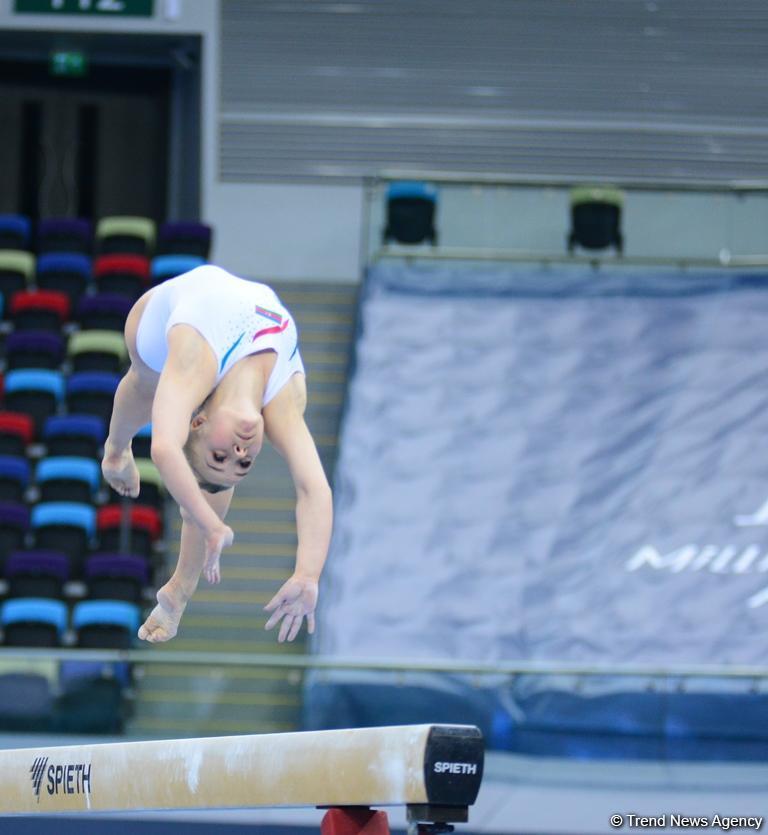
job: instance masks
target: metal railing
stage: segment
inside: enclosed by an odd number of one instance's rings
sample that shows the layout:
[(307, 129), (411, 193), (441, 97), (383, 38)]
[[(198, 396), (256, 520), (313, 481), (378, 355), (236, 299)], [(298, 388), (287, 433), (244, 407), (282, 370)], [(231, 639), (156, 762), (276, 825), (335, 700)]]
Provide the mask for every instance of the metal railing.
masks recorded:
[(56, 661), (72, 660), (109, 663), (120, 662), (153, 665), (179, 665), (199, 667), (202, 674), (207, 668), (248, 667), (337, 671), (371, 671), (401, 673), (437, 673), (474, 676), (504, 676), (527, 675), (558, 676), (608, 676), (664, 678), (688, 678), (761, 679), (768, 678), (768, 666), (735, 664), (684, 664), (678, 665), (553, 662), (540, 662), (521, 659), (512, 659), (495, 662), (472, 662), (437, 659), (412, 660), (408, 659), (366, 659), (283, 653), (226, 653), (165, 650), (129, 650), (4, 647), (0, 649), (0, 660), (16, 658), (27, 661), (51, 660)]

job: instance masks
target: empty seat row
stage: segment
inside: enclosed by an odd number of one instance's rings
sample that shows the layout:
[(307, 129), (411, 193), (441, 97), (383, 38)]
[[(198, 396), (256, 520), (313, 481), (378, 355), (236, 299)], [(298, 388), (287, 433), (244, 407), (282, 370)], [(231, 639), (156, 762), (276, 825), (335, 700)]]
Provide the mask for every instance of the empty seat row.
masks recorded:
[(96, 223), (95, 231), (91, 221), (83, 218), (52, 218), (40, 220), (33, 236), (33, 225), (29, 218), (21, 215), (0, 215), (0, 249), (34, 250), (42, 254), (53, 252), (96, 253), (100, 254), (117, 253), (195, 255), (207, 259), (211, 251), (212, 227), (199, 222), (177, 221), (162, 223), (159, 228), (151, 218), (131, 216), (116, 216), (103, 218)]
[(84, 580), (89, 598), (106, 598), (138, 603), (142, 600), (143, 590), (148, 587), (153, 562), (140, 555), (98, 552), (86, 557), (82, 573), (78, 574), (68, 555), (59, 551), (34, 549), (14, 552), (6, 558), (4, 575), (7, 585), (8, 598), (29, 597), (63, 599), (66, 584), (75, 579)]
[(98, 371), (114, 373), (122, 373), (127, 366), (129, 358), (123, 335), (116, 331), (77, 331), (67, 338), (62, 333), (33, 330), (18, 330), (9, 335), (5, 344), (5, 363), (7, 369), (43, 369), (54, 370), (60, 368), (65, 358), (69, 360), (73, 371)]
[(2, 501), (0, 505), (0, 563), (4, 564), (5, 558), (12, 553), (32, 546), (36, 550), (52, 550), (64, 553), (71, 559), (75, 575), (81, 575), (86, 555), (94, 550), (136, 554), (151, 560), (154, 546), (162, 534), (162, 519), (160, 511), (154, 507), (131, 503), (107, 505), (99, 508), (84, 503), (70, 502), (44, 502), (31, 507), (21, 503)]
[(111, 293), (102, 293), (82, 297), (73, 309), (71, 300), (67, 295), (57, 291), (37, 290), (39, 291), (21, 291), (13, 295), (7, 305), (0, 293), (0, 314), (12, 323), (17, 330), (47, 330), (59, 333), (67, 322), (73, 322), (83, 329), (116, 330), (122, 332), (133, 302), (129, 297)]
[(3, 603), (0, 612), (0, 625), (3, 631), (3, 643), (7, 646), (42, 646), (53, 647), (63, 645), (66, 632), (70, 626), (75, 633), (77, 646), (91, 648), (129, 648), (139, 625), (141, 611), (139, 606), (125, 601), (109, 600), (85, 600), (74, 605), (71, 615), (65, 602), (48, 598), (14, 598)]
[(169, 255), (157, 256), (152, 259), (136, 254), (115, 254), (99, 256), (92, 261), (88, 255), (77, 253), (47, 253), (36, 258), (31, 253), (15, 250), (0, 250), (0, 291), (7, 301), (15, 293), (35, 286), (39, 289), (63, 292), (75, 304), (90, 289), (137, 298), (150, 287), (206, 263), (204, 258), (192, 255)]
[[(75, 456), (54, 456), (41, 458), (35, 467), (34, 476), (32, 463), (28, 458), (15, 455), (0, 455), (0, 501), (23, 502), (30, 486), (34, 483), (36, 490), (35, 500), (41, 502), (56, 502), (65, 501), (89, 504), (98, 502), (102, 484), (100, 464), (94, 458)], [(138, 458), (136, 462), (141, 482), (140, 502), (161, 509), (164, 499), (164, 486), (159, 472), (151, 460)], [(110, 491), (112, 502), (118, 498), (114, 491)]]
[(51, 732), (73, 734), (122, 733), (131, 705), (132, 666), (124, 662), (105, 663), (84, 661), (37, 661), (31, 670), (29, 661), (13, 669), (15, 661), (6, 658), (0, 677), (0, 730), (12, 732)]
[(32, 419), (37, 433), (41, 431), (47, 419), (65, 407), (68, 413), (95, 415), (108, 423), (112, 412), (114, 395), (121, 378), (119, 374), (101, 371), (79, 371), (66, 376), (61, 371), (40, 368), (10, 370), (4, 377), (2, 401), (3, 408), (8, 411), (28, 414)]

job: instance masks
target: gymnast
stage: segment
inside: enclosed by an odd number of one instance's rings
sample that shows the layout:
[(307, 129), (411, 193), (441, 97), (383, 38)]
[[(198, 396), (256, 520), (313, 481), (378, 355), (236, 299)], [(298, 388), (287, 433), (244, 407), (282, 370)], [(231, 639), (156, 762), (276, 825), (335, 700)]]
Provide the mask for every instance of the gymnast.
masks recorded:
[(314, 631), (319, 579), (328, 550), (332, 523), (332, 494), (305, 420), (306, 386), (295, 323), (272, 289), (263, 284), (244, 280), (212, 265), (204, 265), (156, 286), (140, 297), (126, 318), (125, 337), (131, 363), (117, 390), (101, 468), (106, 480), (120, 496), (137, 497), (141, 485), (131, 449), (132, 438), (145, 423), (152, 422), (151, 455), (167, 488), (179, 506), (182, 520), (179, 556), (173, 576), (157, 591), (157, 604), (139, 630), (138, 637), (153, 643), (173, 639), (185, 608), (203, 574), (210, 583), (219, 583), (221, 549), (233, 543), (233, 531), (224, 522), (236, 486), (246, 476), (261, 448), (264, 434), (286, 461), (297, 493), (296, 511), (298, 546), (294, 573), (266, 605), (268, 630), (280, 623), (278, 641), (293, 641), (306, 617), (308, 632)]

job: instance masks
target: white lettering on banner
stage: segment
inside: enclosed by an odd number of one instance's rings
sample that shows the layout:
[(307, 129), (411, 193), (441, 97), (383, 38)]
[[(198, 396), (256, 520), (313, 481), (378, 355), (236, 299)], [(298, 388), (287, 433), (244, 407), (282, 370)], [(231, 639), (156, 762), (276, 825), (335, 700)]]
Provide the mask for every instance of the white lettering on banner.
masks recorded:
[(477, 774), (477, 763), (447, 762), (436, 762), (434, 766), (434, 772), (439, 773), (464, 774)]
[(759, 508), (754, 514), (738, 515), (734, 517), (734, 524), (738, 527), (765, 526), (768, 525), (768, 498)]
[[(701, 546), (689, 543), (664, 554), (652, 545), (644, 543), (626, 563), (624, 568), (630, 572), (648, 569), (673, 573), (690, 572), (699, 572), (705, 569), (714, 574), (730, 574), (739, 575), (768, 572), (768, 553), (764, 553), (762, 548), (754, 543), (740, 548), (731, 544), (723, 546), (707, 545)], [(768, 603), (768, 585), (747, 599), (746, 604), (749, 608), (758, 608)], [(757, 561), (762, 554), (762, 560)]]

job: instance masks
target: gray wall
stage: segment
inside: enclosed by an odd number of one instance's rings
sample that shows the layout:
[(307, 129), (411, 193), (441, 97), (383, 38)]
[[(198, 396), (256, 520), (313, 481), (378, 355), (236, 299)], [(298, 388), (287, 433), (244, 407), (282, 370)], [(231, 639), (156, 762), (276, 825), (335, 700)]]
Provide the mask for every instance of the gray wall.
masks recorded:
[[(666, 181), (768, 179), (768, 115), (765, 108), (768, 67), (768, 5), (761, 0), (495, 0), (360, 0), (342, 3), (299, 0), (157, 0), (153, 20), (13, 15), (12, 0), (0, 0), (0, 26), (4, 28), (201, 34), (203, 39), (202, 158), (201, 194), (204, 218), (216, 225), (215, 259), (225, 267), (256, 278), (357, 280), (370, 235), (376, 238), (377, 217), (366, 227), (363, 176), (396, 169), (405, 174), (426, 169), (583, 180), (619, 178)], [(460, 241), (471, 231), (496, 246), (510, 245), (509, 229), (519, 230), (513, 246), (563, 251), (563, 194), (521, 192), (500, 197), (505, 214), (471, 191), (456, 190), (445, 205), (443, 242)], [(649, 254), (672, 249), (666, 212), (670, 204), (647, 198), (627, 203), (635, 234), (627, 227), (627, 244)], [(675, 240), (689, 243), (701, 255), (740, 233), (720, 229), (734, 220), (714, 202), (707, 209), (701, 203), (678, 220)], [(749, 234), (748, 251), (768, 252), (768, 245)], [(749, 228), (761, 226), (765, 213), (761, 208), (746, 221)]]

